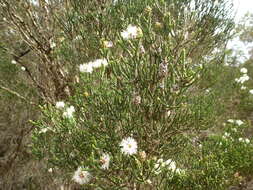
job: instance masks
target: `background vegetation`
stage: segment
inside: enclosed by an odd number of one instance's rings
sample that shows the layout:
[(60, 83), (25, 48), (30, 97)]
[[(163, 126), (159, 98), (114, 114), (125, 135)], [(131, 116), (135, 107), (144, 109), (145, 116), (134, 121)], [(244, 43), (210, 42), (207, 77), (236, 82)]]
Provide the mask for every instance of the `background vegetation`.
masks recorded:
[[(252, 179), (253, 158), (251, 129), (253, 93), (251, 57), (244, 63), (238, 64), (238, 58), (232, 55), (232, 50), (227, 49), (227, 42), (236, 34), (246, 43), (252, 42), (252, 15), (247, 15), (247, 22), (241, 23), (234, 30), (232, 2), (224, 0), (216, 1), (210, 0), (202, 1), (196, 0), (188, 1), (164, 0), (87, 1), (83, 0), (69, 1), (32, 1), (0, 0), (1, 25), (0, 42), (0, 103), (1, 107), (0, 134), (0, 188), (5, 189), (167, 189), (217, 190), (245, 184)], [(120, 146), (129, 136), (138, 144), (131, 154)], [(75, 175), (79, 167), (87, 174), (85, 184), (80, 184)], [(108, 167), (102, 165), (109, 160), (102, 157), (106, 154), (110, 159)], [(64, 102), (64, 106), (60, 106), (59, 102)]]

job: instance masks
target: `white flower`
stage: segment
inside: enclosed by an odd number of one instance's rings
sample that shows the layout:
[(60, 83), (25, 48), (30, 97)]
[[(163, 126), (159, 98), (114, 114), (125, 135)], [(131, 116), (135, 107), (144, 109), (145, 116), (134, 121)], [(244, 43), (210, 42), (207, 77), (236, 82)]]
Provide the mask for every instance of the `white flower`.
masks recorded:
[(107, 66), (108, 64), (107, 60), (105, 59), (97, 59), (95, 60), (85, 64), (81, 64), (79, 67), (80, 72), (85, 72), (92, 73), (92, 72), (94, 68), (98, 68), (102, 66)]
[(241, 90), (245, 90), (246, 88), (246, 86), (241, 86)]
[(56, 47), (56, 43), (51, 40), (50, 41), (50, 48), (53, 49)]
[(228, 119), (227, 122), (232, 123), (236, 122), (232, 119)]
[(50, 167), (48, 170), (49, 173), (52, 173), (53, 171), (52, 167), (51, 169)]
[(60, 102), (56, 102), (56, 108), (61, 109), (65, 107), (65, 103), (62, 101), (58, 101)]
[(93, 69), (92, 65), (88, 64), (81, 64), (79, 67), (80, 72), (83, 72), (81, 73), (85, 72), (92, 73)]
[(16, 60), (12, 60), (11, 63), (12, 64), (17, 64)]
[(92, 176), (89, 172), (84, 170), (80, 167), (78, 167), (78, 168), (75, 172), (72, 178), (72, 180), (73, 180), (77, 183), (82, 184), (80, 185), (86, 184), (91, 180)]
[(69, 106), (63, 114), (63, 117), (70, 118), (74, 117), (73, 116), (73, 112), (74, 114), (75, 110), (74, 106), (70, 106), (70, 108)]
[(243, 67), (243, 68), (240, 69), (240, 72), (244, 74), (246, 74), (248, 70), (247, 69)]
[(238, 140), (241, 142), (246, 143), (246, 144), (250, 143), (250, 140), (247, 138), (239, 138)]
[(115, 5), (118, 1), (119, 0), (113, 0), (113, 5)]
[(22, 66), (21, 69), (23, 71), (27, 70), (26, 69), (26, 68)]
[(252, 94), (253, 94), (253, 89), (249, 90), (249, 93)]
[(121, 148), (121, 152), (124, 154), (128, 155), (132, 155), (137, 153), (137, 142), (132, 137), (128, 137), (128, 138), (123, 139), (120, 144)]
[(81, 35), (77, 35), (74, 39), (75, 41), (82, 40), (82, 36)]
[(98, 59), (94, 61), (89, 63), (93, 68), (98, 68), (102, 66), (107, 66), (108, 64), (107, 60), (105, 59)]
[(214, 6), (218, 6), (219, 3), (218, 0), (215, 0), (214, 5)]
[(131, 39), (133, 39), (141, 36), (142, 35), (142, 31), (141, 28), (138, 27), (130, 24), (131, 25), (128, 25), (127, 29), (121, 32), (121, 34), (122, 38), (126, 40)]
[(234, 80), (238, 83), (241, 83), (242, 84), (247, 81), (249, 80), (249, 76), (246, 74), (242, 74), (244, 75), (239, 78), (237, 78)]
[(173, 172), (180, 173), (184, 171), (182, 169), (178, 169), (176, 165), (176, 162), (170, 159), (169, 159), (165, 161), (161, 158), (162, 159), (158, 159), (155, 165), (154, 164), (155, 174), (159, 174), (160, 173), (162, 168), (166, 168), (172, 171)]
[(177, 167), (176, 168), (176, 163), (170, 159), (169, 159), (165, 161), (165, 164), (168, 169), (174, 171), (172, 172), (176, 171)]
[(230, 134), (226, 132), (225, 132), (223, 136), (223, 138), (227, 138), (230, 137)]
[(248, 144), (249, 142), (250, 144), (250, 140), (247, 138), (245, 138), (244, 142)]
[(50, 130), (52, 129), (48, 127), (44, 128), (39, 131), (39, 134), (44, 133), (45, 133)]
[(241, 125), (244, 123), (240, 120), (236, 120), (235, 123), (240, 126)]
[(159, 158), (154, 166), (155, 172), (156, 175), (160, 173), (161, 173), (161, 167), (162, 167), (166, 166), (164, 164), (164, 162), (162, 158), (160, 160)]
[(235, 132), (237, 132), (237, 129), (235, 128), (230, 129)]
[(101, 168), (104, 169), (109, 169), (110, 158), (109, 154), (105, 153), (103, 153), (100, 159), (100, 161), (102, 164)]

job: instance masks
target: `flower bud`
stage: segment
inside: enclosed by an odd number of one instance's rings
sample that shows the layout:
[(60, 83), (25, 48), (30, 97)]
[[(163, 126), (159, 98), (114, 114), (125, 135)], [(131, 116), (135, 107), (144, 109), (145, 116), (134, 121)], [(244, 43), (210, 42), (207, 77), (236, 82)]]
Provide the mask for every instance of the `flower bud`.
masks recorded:
[(139, 105), (141, 102), (141, 96), (140, 96), (136, 94), (133, 95), (133, 100), (132, 100), (135, 105)]
[(150, 14), (152, 12), (152, 8), (149, 6), (147, 6), (144, 10), (145, 13)]
[(162, 23), (159, 22), (155, 22), (155, 29), (159, 30), (163, 28), (163, 27)]
[(145, 151), (141, 151), (140, 153), (139, 151), (139, 154), (141, 161), (145, 161), (147, 156), (146, 157), (146, 152)]
[(159, 77), (163, 78), (167, 75), (168, 71), (167, 65), (168, 66), (167, 62), (163, 61), (165, 62), (160, 63), (159, 68)]

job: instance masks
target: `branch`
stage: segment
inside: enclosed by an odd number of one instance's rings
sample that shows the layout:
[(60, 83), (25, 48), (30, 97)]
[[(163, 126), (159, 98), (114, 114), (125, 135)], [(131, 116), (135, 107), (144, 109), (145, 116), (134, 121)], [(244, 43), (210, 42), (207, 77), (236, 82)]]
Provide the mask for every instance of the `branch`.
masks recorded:
[(6, 91), (11, 94), (12, 94), (23, 100), (32, 105), (37, 105), (37, 104), (28, 100), (23, 96), (16, 92), (8, 88), (1, 85), (0, 84), (0, 89), (2, 89)]

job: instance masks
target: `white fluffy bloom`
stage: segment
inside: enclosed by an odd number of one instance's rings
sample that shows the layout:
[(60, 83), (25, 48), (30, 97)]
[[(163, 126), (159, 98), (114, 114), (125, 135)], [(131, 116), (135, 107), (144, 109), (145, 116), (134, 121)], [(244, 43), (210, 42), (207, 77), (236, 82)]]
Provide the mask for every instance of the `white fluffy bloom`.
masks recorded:
[(65, 107), (65, 103), (62, 101), (58, 101), (60, 102), (56, 102), (56, 108), (61, 109)]
[(232, 123), (234, 123), (236, 121), (232, 119), (228, 119), (227, 122)]
[(232, 131), (237, 132), (237, 129), (235, 128), (231, 128)]
[(218, 6), (219, 4), (218, 0), (215, 0), (214, 2), (214, 6)]
[(247, 138), (239, 138), (238, 140), (241, 142), (246, 143), (246, 144), (250, 143), (250, 140)]
[(169, 159), (165, 161), (165, 164), (168, 168), (169, 169), (173, 171), (177, 170), (176, 169), (176, 163), (170, 159)]
[(155, 165), (154, 164), (155, 174), (159, 174), (160, 173), (162, 168), (166, 168), (172, 171), (172, 172), (181, 173), (183, 172), (183, 170), (178, 168), (177, 169), (176, 162), (170, 159), (169, 159), (165, 161), (161, 158), (162, 159), (158, 159)]
[(252, 94), (253, 94), (253, 89), (249, 90), (249, 93)]
[(240, 124), (241, 126), (244, 122), (240, 120), (236, 120), (235, 123), (240, 126)]
[(246, 86), (241, 86), (241, 90), (246, 90)]
[(132, 155), (137, 153), (137, 142), (132, 137), (128, 137), (128, 138), (123, 139), (120, 144), (121, 148), (121, 152), (124, 154), (128, 155)]
[(26, 68), (22, 66), (21, 69), (23, 71), (27, 70), (26, 69)]
[(224, 139), (225, 137), (225, 139), (230, 137), (230, 134), (226, 132), (225, 132), (223, 136)]
[(17, 64), (16, 60), (12, 60), (11, 63), (12, 64)]
[(243, 68), (240, 69), (240, 72), (244, 74), (246, 74), (248, 70), (247, 69), (243, 67)]
[(74, 114), (75, 110), (74, 106), (70, 106), (70, 108), (69, 106), (63, 114), (63, 117), (70, 118), (74, 117), (73, 116), (73, 112)]
[(56, 47), (56, 43), (54, 41), (50, 40), (50, 48), (53, 49)]
[(246, 74), (245, 74), (239, 78), (237, 78), (234, 80), (238, 83), (241, 83), (242, 84), (247, 81), (249, 80), (249, 76)]
[(78, 168), (75, 172), (72, 178), (72, 180), (73, 180), (77, 183), (82, 184), (80, 185), (86, 184), (91, 180), (92, 176), (89, 172), (84, 170), (80, 167), (78, 167)]
[(82, 40), (82, 36), (81, 35), (77, 35), (74, 39), (75, 41)]
[(89, 64), (81, 64), (79, 67), (80, 72), (81, 72), (84, 73), (82, 72), (92, 73), (93, 69), (93, 67)]
[(81, 64), (79, 67), (80, 72), (85, 72), (92, 73), (94, 68), (98, 68), (102, 66), (106, 66), (108, 65), (108, 61), (105, 59), (97, 59), (95, 60), (85, 64)]
[(98, 59), (94, 61), (89, 63), (93, 68), (98, 68), (102, 66), (107, 66), (108, 64), (107, 60), (105, 59)]
[(110, 158), (109, 154), (105, 153), (103, 153), (100, 159), (100, 161), (102, 164), (101, 168), (104, 169), (109, 169), (110, 159)]
[(45, 133), (50, 130), (52, 129), (48, 127), (42, 129), (38, 132), (41, 134), (41, 133)]
[(138, 37), (142, 35), (142, 31), (139, 27), (129, 24), (131, 25), (128, 25), (127, 29), (121, 32), (121, 34), (122, 38), (126, 40), (131, 39), (137, 38)]

